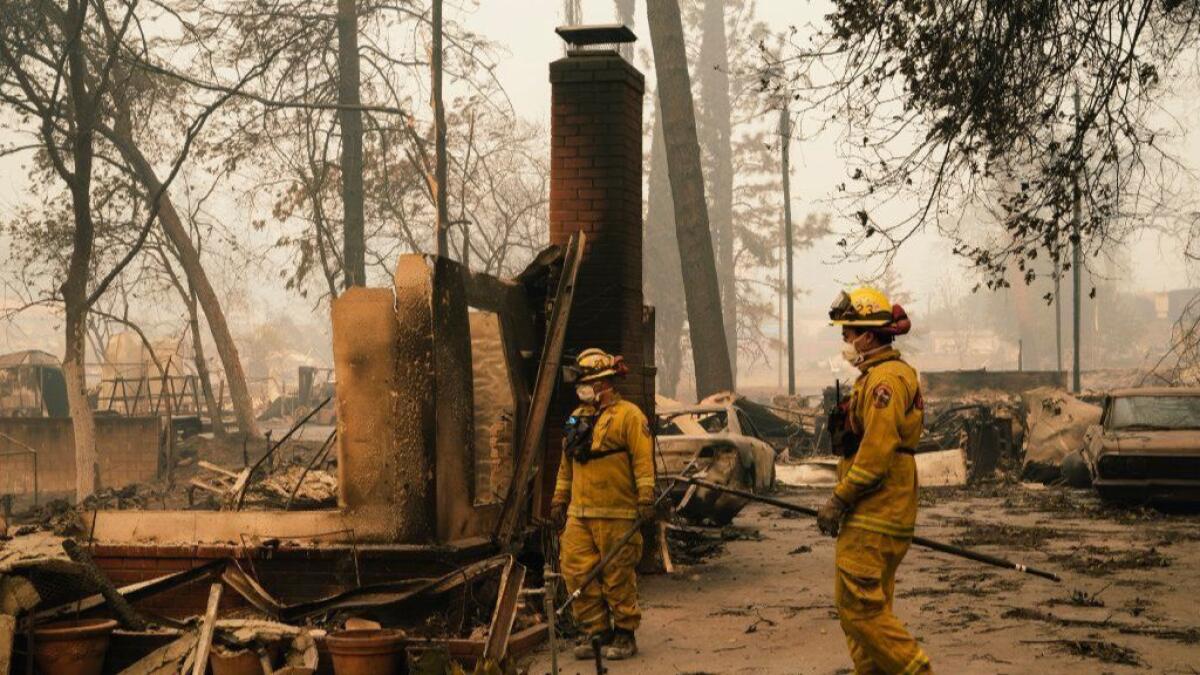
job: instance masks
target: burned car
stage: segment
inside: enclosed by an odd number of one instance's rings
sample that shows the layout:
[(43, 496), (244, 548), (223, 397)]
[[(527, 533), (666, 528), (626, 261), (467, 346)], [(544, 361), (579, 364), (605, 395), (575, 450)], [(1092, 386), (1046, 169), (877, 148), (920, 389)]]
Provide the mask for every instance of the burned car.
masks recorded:
[(1089, 428), (1085, 437), (1084, 458), (1092, 474), (1093, 484), (1103, 499), (1124, 502), (1166, 501), (1200, 501), (1200, 388), (1160, 388), (1116, 389), (1105, 398), (1100, 423)]
[[(729, 394), (710, 397), (699, 405), (689, 406), (659, 402), (656, 432), (658, 451), (661, 460), (660, 473), (670, 476), (682, 473), (712, 482), (758, 493), (770, 490), (774, 485), (776, 449), (763, 439), (750, 416), (738, 406), (738, 397)], [(694, 522), (709, 522), (719, 525), (728, 524), (747, 503), (746, 499), (691, 485), (676, 485), (672, 494), (677, 513)]]

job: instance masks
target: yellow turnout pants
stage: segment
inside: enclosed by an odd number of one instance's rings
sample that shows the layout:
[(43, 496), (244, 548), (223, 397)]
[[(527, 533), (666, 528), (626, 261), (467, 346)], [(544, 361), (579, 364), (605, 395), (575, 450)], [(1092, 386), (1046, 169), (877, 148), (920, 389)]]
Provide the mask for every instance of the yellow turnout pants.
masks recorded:
[[(611, 625), (621, 629), (636, 630), (640, 624), (641, 615), (637, 600), (636, 566), (642, 555), (642, 538), (639, 531), (611, 561), (597, 580), (590, 584), (573, 604), (574, 615), (581, 628), (588, 634), (609, 630)], [(580, 587), (584, 579), (634, 523), (634, 519), (594, 518), (581, 518), (570, 516), (561, 538), (561, 570), (568, 591), (573, 592)]]
[(907, 675), (932, 673), (928, 657), (893, 612), (895, 574), (909, 547), (911, 541), (853, 527), (843, 527), (836, 542), (836, 570), (834, 599), (855, 667), (855, 675)]

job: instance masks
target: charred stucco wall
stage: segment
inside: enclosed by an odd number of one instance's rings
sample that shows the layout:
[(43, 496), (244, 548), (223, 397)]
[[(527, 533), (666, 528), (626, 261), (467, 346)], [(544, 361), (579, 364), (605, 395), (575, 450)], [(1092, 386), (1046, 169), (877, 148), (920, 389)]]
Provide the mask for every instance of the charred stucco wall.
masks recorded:
[(334, 301), (332, 308), (333, 350), (336, 373), (336, 402), (338, 414), (339, 482), (341, 504), (350, 518), (387, 522), (392, 541), (419, 541), (429, 537), (430, 468), (419, 439), (406, 438), (405, 433), (426, 423), (402, 393), (423, 370), (418, 362), (399, 367), (400, 328), (395, 309), (395, 299), (391, 289), (351, 288)]
[[(402, 256), (396, 272), (397, 297), (401, 299), (401, 284), (406, 283), (408, 292), (430, 298), (429, 314), (431, 318), (431, 357), (432, 389), (426, 392), (409, 392), (422, 395), (434, 403), (435, 424), (432, 437), (427, 438), (427, 446), (435, 449), (435, 486), (436, 532), (439, 541), (451, 541), (481, 533), (473, 498), (475, 469), (473, 382), (469, 319), (463, 267), (447, 259), (420, 255)], [(402, 280), (402, 271), (423, 269), (422, 277)], [(401, 312), (402, 344), (407, 316)]]
[(1019, 395), (1026, 391), (1040, 387), (1052, 387), (1065, 388), (1067, 383), (1065, 372), (1049, 371), (991, 371), (983, 370), (928, 371), (921, 373), (923, 395), (931, 399), (951, 399), (967, 397), (985, 390), (1015, 395)]
[[(96, 417), (96, 438), (100, 469), (100, 484), (104, 487), (118, 487), (154, 479), (158, 473), (163, 450), (162, 424), (158, 417)], [(72, 494), (75, 489), (76, 472), (73, 429), (70, 418), (0, 418), (0, 453), (17, 452), (29, 447), (38, 451), (38, 487), (43, 496)], [(33, 464), (28, 454), (0, 457), (0, 493), (33, 497)]]
[(334, 356), (337, 379), (341, 497), (348, 519), (389, 523), (389, 541), (408, 543), (454, 541), (488, 533), (494, 522), (495, 506), (476, 507), (476, 443), (471, 331), (463, 268), (450, 260), (416, 254), (402, 256), (396, 266), (393, 289), (352, 289), (335, 301), (333, 309)]
[(489, 503), (505, 497), (511, 478), (515, 428), (513, 424), (515, 405), (511, 374), (506, 356), (498, 313), (480, 310), (469, 313), (471, 346), (472, 372), (474, 383), (474, 498), (476, 503)]

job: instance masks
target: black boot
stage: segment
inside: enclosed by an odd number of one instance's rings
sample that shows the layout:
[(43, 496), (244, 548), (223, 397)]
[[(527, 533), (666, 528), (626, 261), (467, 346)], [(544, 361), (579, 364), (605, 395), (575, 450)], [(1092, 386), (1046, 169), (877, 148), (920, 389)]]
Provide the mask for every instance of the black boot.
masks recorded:
[(573, 653), (575, 658), (579, 660), (589, 660), (593, 658), (592, 638), (598, 636), (602, 647), (605, 648), (612, 643), (613, 635), (612, 631), (601, 631), (603, 632), (590, 634), (583, 637), (574, 648)]
[(630, 658), (637, 654), (637, 646), (635, 636), (632, 630), (617, 628), (614, 633), (610, 644), (604, 648), (604, 657), (609, 660), (621, 660)]

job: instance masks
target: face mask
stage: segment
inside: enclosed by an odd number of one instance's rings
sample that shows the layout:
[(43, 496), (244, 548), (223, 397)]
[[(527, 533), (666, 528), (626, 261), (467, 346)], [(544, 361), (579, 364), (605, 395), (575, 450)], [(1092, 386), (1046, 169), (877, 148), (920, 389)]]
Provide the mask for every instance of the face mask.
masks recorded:
[(844, 343), (841, 350), (842, 357), (850, 364), (856, 366), (862, 362), (866, 355), (858, 351), (856, 345), (859, 339), (865, 336), (865, 332), (852, 340), (852, 341)]
[(581, 384), (576, 386), (576, 393), (579, 400), (584, 403), (592, 403), (596, 398), (596, 393), (593, 386), (589, 384)]

